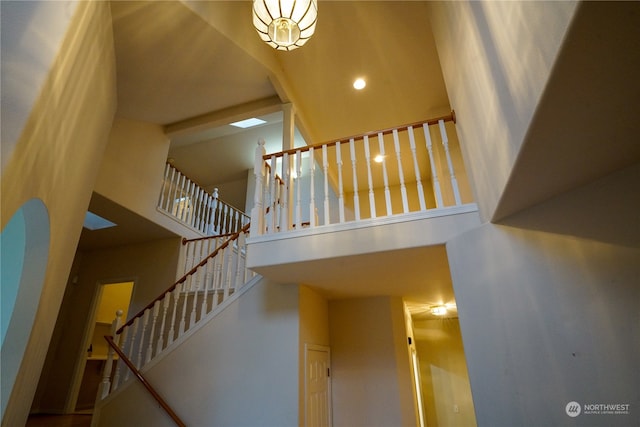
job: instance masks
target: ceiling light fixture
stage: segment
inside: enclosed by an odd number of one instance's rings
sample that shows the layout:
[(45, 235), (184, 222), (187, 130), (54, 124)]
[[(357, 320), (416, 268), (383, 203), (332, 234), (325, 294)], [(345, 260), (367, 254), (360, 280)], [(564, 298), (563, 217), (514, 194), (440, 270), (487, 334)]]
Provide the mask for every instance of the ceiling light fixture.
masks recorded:
[(374, 162), (378, 163), (382, 163), (384, 159), (384, 156), (383, 156), (379, 154), (374, 157)]
[(446, 315), (447, 313), (447, 308), (444, 306), (440, 305), (438, 306), (434, 306), (430, 307), (430, 310), (431, 314), (438, 316)]
[(262, 40), (275, 49), (288, 51), (303, 46), (314, 33), (317, 20), (317, 0), (253, 0), (253, 24)]
[(366, 86), (366, 81), (362, 78), (358, 78), (354, 81), (353, 86), (356, 90), (361, 90), (365, 88)]

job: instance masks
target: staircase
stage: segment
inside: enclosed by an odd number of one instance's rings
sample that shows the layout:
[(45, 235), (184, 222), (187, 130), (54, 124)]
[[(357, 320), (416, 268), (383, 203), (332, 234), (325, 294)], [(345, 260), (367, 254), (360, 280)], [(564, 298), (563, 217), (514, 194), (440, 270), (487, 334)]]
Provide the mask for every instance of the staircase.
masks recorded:
[[(185, 269), (189, 270), (170, 287), (125, 323), (121, 325), (121, 312), (117, 313), (113, 324), (112, 337), (106, 337), (112, 347), (109, 352), (99, 392), (97, 405), (124, 386), (135, 376), (140, 377), (142, 372), (178, 346), (218, 314), (260, 279), (246, 268), (246, 239), (250, 224), (246, 224), (243, 228), (230, 235), (214, 236), (187, 242)], [(210, 247), (215, 248), (200, 260), (200, 252)], [(130, 370), (123, 362), (131, 363)], [(143, 377), (141, 381), (146, 385), (146, 381)]]

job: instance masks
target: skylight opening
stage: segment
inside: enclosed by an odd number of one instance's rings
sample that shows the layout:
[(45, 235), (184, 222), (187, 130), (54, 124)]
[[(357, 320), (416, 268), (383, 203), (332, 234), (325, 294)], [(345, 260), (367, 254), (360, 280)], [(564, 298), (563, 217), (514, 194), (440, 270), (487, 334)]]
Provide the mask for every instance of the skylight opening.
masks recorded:
[(83, 225), (86, 228), (92, 231), (113, 227), (118, 225), (114, 223), (87, 210), (85, 217)]
[(260, 125), (266, 123), (266, 121), (261, 119), (255, 118), (251, 118), (247, 119), (231, 123), (229, 125), (241, 128), (248, 128)]

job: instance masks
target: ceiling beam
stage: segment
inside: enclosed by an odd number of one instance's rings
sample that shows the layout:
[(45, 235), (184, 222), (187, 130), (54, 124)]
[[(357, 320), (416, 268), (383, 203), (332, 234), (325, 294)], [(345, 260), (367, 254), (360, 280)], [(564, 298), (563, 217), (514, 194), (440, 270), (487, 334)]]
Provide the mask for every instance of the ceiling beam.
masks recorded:
[(231, 107), (190, 118), (164, 126), (164, 131), (167, 136), (174, 137), (191, 133), (198, 132), (224, 125), (256, 116), (264, 115), (282, 110), (282, 102), (278, 96), (271, 97), (262, 99)]

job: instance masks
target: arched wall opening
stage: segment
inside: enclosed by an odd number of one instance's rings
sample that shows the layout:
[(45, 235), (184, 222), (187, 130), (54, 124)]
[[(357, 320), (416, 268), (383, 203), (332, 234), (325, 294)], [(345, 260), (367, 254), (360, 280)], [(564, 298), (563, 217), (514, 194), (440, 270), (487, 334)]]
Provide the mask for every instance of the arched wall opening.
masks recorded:
[(2, 338), (0, 361), (2, 374), (1, 391), (0, 389), (2, 414), (5, 413), (7, 403), (11, 394), (33, 325), (39, 303), (45, 276), (49, 252), (50, 234), (50, 224), (48, 211), (41, 199), (33, 198), (26, 202), (12, 217), (1, 232), (0, 239), (0, 248), (2, 255), (0, 259), (1, 303), (0, 322)]

